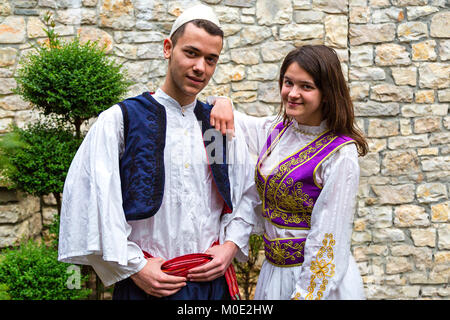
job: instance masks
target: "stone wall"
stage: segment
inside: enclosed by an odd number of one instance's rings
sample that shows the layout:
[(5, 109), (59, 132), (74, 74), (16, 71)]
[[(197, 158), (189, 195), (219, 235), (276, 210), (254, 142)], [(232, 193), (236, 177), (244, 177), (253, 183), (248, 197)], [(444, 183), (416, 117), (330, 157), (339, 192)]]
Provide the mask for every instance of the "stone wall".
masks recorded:
[[(364, 279), (368, 299), (448, 299), (450, 295), (449, 281), (450, 269), (449, 178), (450, 166), (450, 118), (447, 111), (450, 98), (450, 13), (448, 0), (207, 0), (201, 2), (212, 5), (218, 15), (226, 35), (225, 47), (212, 82), (201, 95), (218, 94), (231, 96), (237, 108), (253, 115), (274, 114), (279, 104), (277, 81), (279, 67), (285, 54), (295, 46), (312, 43), (326, 44), (335, 48), (340, 56), (355, 104), (358, 125), (365, 131), (370, 143), (370, 153), (361, 160), (361, 181), (352, 239), (352, 248)], [(44, 38), (42, 17), (46, 11), (53, 11), (57, 24), (57, 32), (65, 38), (78, 34), (84, 39), (99, 39), (107, 45), (108, 52), (123, 62), (136, 83), (129, 92), (129, 96), (157, 88), (164, 78), (166, 63), (162, 56), (162, 41), (168, 35), (172, 23), (186, 6), (201, 1), (125, 0), (0, 0), (0, 133), (5, 132), (11, 122), (22, 124), (35, 118), (28, 105), (10, 91), (16, 86), (13, 76), (20, 58), (31, 48), (30, 44)], [(53, 200), (27, 197), (4, 188), (0, 190), (0, 247), (9, 246), (20, 237), (39, 234), (43, 221), (54, 213)]]

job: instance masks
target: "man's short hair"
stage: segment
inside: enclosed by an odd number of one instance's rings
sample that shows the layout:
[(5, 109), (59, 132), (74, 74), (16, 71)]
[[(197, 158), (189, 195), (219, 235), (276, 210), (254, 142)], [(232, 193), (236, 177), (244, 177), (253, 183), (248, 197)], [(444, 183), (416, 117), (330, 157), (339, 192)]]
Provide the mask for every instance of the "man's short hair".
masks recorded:
[(172, 35), (170, 39), (171, 39), (174, 48), (178, 40), (184, 33), (185, 28), (187, 24), (192, 23), (196, 26), (203, 29), (209, 34), (215, 36), (219, 36), (223, 39), (224, 35), (223, 31), (216, 25), (213, 23), (207, 20), (201, 19), (196, 19), (187, 22), (178, 28)]

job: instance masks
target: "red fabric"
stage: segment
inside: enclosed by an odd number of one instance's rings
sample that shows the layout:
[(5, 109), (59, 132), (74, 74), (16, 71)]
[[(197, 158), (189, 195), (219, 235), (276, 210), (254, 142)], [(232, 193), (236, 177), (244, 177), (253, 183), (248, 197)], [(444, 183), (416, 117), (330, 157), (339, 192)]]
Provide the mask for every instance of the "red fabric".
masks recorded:
[[(171, 259), (164, 262), (161, 268), (163, 272), (167, 274), (177, 276), (186, 277), (189, 270), (202, 265), (212, 260), (213, 259), (211, 255), (203, 253), (194, 253), (192, 254), (188, 254)], [(233, 300), (239, 300), (241, 299), (236, 275), (233, 264), (230, 264), (225, 273), (225, 278), (228, 285), (230, 295)], [(143, 251), (145, 258), (153, 258), (153, 256), (147, 252)], [(212, 245), (219, 245), (218, 240)]]

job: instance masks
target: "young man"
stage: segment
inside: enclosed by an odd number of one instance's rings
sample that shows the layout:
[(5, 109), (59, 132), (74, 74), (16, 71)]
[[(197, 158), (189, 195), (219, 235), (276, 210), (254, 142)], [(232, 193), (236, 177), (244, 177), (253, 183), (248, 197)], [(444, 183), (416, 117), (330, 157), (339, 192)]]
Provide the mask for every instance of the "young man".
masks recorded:
[[(164, 55), (168, 62), (168, 69), (164, 84), (153, 94), (147, 93), (128, 99), (104, 111), (89, 131), (72, 162), (64, 188), (60, 228), (59, 261), (91, 265), (107, 287), (115, 282), (113, 299), (236, 299), (238, 294), (231, 263), (234, 257), (244, 261), (248, 253), (248, 241), (254, 222), (253, 212), (255, 193), (253, 171), (246, 144), (237, 129), (234, 139), (228, 140), (210, 126), (209, 117), (211, 106), (197, 101), (196, 96), (206, 86), (213, 74), (223, 45), (223, 35), (217, 18), (209, 7), (201, 5), (187, 10), (175, 20), (169, 39), (164, 40)], [(187, 274), (173, 275), (162, 270), (164, 261), (179, 257), (184, 263), (196, 262), (185, 254), (206, 253), (211, 261), (196, 267), (190, 266)]]

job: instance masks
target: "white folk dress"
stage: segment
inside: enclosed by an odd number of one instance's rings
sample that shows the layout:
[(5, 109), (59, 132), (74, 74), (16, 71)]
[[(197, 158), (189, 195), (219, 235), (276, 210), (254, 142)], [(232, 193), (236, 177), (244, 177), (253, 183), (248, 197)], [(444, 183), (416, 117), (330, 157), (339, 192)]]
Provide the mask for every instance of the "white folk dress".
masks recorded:
[[(352, 226), (359, 181), (359, 170), (357, 150), (355, 144), (351, 143), (342, 147), (322, 163), (318, 169), (316, 175), (317, 182), (324, 186), (314, 206), (311, 217), (311, 230), (286, 229), (278, 227), (261, 217), (261, 209), (257, 214), (260, 218), (261, 229), (257, 233), (265, 233), (269, 239), (286, 238), (306, 238), (303, 265), (291, 267), (281, 267), (273, 265), (265, 259), (258, 279), (255, 294), (255, 300), (318, 299), (365, 299), (362, 281), (358, 267), (350, 251), (350, 243), (352, 231)], [(327, 129), (325, 120), (318, 127), (299, 125), (296, 121), (288, 128), (269, 156), (263, 160), (262, 174), (266, 175), (284, 159), (305, 146)], [(257, 157), (265, 144), (270, 131), (275, 124), (275, 117), (251, 117), (235, 110), (235, 117), (236, 127), (240, 127), (244, 132), (251, 153)]]
[(234, 213), (221, 215), (223, 202), (214, 183), (208, 164), (200, 126), (194, 114), (195, 102), (183, 107), (160, 89), (154, 95), (155, 99), (165, 107), (167, 118), (166, 143), (164, 152), (165, 180), (163, 201), (159, 211), (151, 218), (135, 221), (126, 221), (122, 206), (121, 182), (119, 172), (119, 160), (124, 148), (123, 133), (123, 119), (120, 107), (116, 105), (103, 112), (92, 126), (75, 156), (69, 170), (64, 187), (60, 228), (59, 261), (70, 263), (91, 265), (106, 286), (126, 278), (142, 269), (146, 263), (142, 250), (166, 260), (186, 254), (204, 252), (219, 238), (220, 242), (232, 241), (239, 247), (237, 258), (242, 261), (248, 256), (248, 239), (254, 223), (253, 207), (256, 191), (253, 181), (253, 170), (246, 144), (241, 131), (236, 131), (236, 137), (228, 142), (230, 188)]

